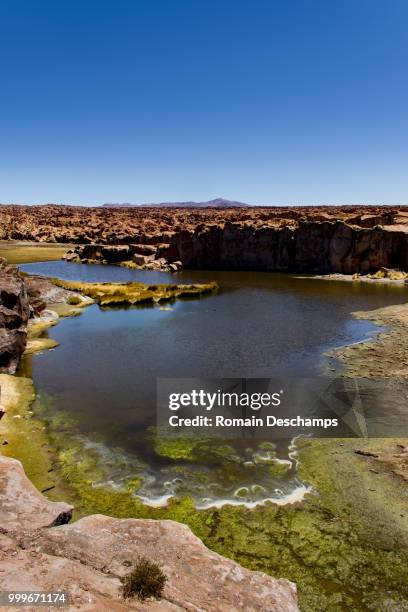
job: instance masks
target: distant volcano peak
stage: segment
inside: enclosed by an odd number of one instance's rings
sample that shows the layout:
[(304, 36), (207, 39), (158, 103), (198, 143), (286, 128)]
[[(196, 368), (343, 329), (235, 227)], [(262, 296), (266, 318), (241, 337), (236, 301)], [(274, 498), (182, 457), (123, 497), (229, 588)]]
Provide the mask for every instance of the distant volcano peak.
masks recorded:
[(108, 207), (112, 208), (121, 207), (164, 207), (187, 208), (195, 208), (214, 207), (218, 208), (239, 207), (247, 207), (251, 205), (242, 202), (230, 200), (218, 197), (211, 200), (202, 202), (187, 201), (181, 202), (172, 202), (150, 203), (135, 204), (131, 203), (107, 203), (103, 204), (103, 207)]

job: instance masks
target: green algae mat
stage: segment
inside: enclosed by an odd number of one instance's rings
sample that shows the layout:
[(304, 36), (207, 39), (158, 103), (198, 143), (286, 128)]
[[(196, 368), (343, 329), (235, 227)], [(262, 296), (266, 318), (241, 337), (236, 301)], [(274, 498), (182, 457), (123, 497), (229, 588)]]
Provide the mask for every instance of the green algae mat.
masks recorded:
[[(297, 582), (300, 605), (302, 612), (389, 611), (399, 612), (407, 609), (408, 559), (408, 544), (406, 483), (385, 465), (375, 465), (369, 455), (356, 454), (357, 449), (375, 455), (379, 450), (395, 454), (404, 445), (404, 440), (305, 440), (301, 442), (299, 477), (314, 488), (303, 502), (280, 507), (270, 502), (251, 510), (241, 506), (226, 506), (197, 511), (191, 498), (171, 499), (165, 507), (155, 508), (144, 505), (137, 496), (140, 480), (131, 478), (121, 489), (113, 489), (108, 486), (95, 486), (95, 482), (104, 481), (99, 458), (71, 434), (72, 428), (68, 415), (57, 414), (58, 423), (51, 423), (47, 428), (48, 444), (44, 445), (44, 431), (40, 426), (43, 407), (38, 401), (31, 407), (27, 397), (27, 381), (22, 379), (24, 406), (14, 400), (14, 412), (20, 415), (18, 431), (20, 442), (29, 435), (34, 453), (24, 451), (21, 456), (26, 470), (36, 485), (43, 488), (55, 482), (57, 487), (46, 493), (52, 499), (62, 499), (75, 505), (77, 518), (84, 515), (98, 513), (119, 517), (170, 519), (185, 523), (212, 549), (239, 562), (246, 567)], [(18, 445), (3, 446), (3, 453), (15, 455)], [(51, 461), (53, 468), (44, 479), (43, 470)], [(34, 443), (37, 436), (41, 436), (41, 446)], [(31, 408), (37, 416), (31, 418)], [(41, 453), (47, 456), (41, 461)]]

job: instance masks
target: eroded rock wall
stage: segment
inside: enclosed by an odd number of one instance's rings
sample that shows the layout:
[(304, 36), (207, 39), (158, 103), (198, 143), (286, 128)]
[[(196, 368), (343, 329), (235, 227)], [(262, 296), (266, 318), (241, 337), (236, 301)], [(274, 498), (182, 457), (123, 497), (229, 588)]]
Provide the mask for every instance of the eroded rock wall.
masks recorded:
[(0, 373), (14, 374), (18, 366), (21, 357), (27, 345), (27, 335), (29, 319), (40, 315), (49, 303), (66, 301), (71, 293), (58, 288), (45, 278), (33, 276), (29, 277), (22, 275), (16, 266), (8, 264), (4, 258), (0, 258)]
[(130, 261), (147, 269), (165, 269), (169, 265), (181, 261), (183, 266), (193, 268), (257, 270), (314, 273), (365, 273), (377, 270), (382, 267), (408, 270), (408, 211), (406, 206), (283, 207), (215, 208), (146, 208), (140, 207), (100, 208), (47, 205), (43, 206), (0, 206), (0, 238), (57, 242), (69, 242), (79, 245), (67, 257), (68, 261), (87, 260), (115, 263)]
[(6, 260), (0, 258), (0, 372), (9, 373), (15, 373), (21, 356), (25, 348), (27, 339), (27, 325), (30, 314), (30, 306), (26, 287), (23, 279), (16, 267), (7, 264)]
[(239, 224), (227, 223), (224, 227), (212, 226), (193, 231), (183, 230), (173, 237), (174, 256), (187, 268), (256, 270), (288, 272), (319, 273), (366, 273), (375, 271), (382, 267), (408, 270), (408, 232), (389, 230), (380, 226), (369, 229), (351, 226), (343, 222), (301, 222), (297, 227), (268, 227), (254, 228)]

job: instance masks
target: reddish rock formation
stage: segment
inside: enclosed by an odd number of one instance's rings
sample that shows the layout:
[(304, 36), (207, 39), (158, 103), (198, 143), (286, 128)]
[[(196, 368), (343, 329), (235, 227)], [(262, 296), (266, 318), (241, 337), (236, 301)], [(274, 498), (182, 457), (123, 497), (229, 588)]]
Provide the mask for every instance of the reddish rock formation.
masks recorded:
[(72, 292), (59, 288), (46, 279), (36, 276), (26, 277), (21, 274), (16, 266), (8, 265), (5, 259), (0, 258), (0, 372), (14, 374), (18, 366), (21, 356), (27, 346), (27, 328), (30, 317), (38, 316), (43, 312), (47, 304), (59, 302), (67, 302)]
[(30, 309), (26, 286), (18, 270), (15, 266), (8, 265), (4, 259), (0, 259), (0, 372), (11, 373), (15, 373), (21, 355), (25, 349), (27, 336), (27, 325), (30, 314)]
[[(167, 261), (161, 267), (180, 260), (184, 267), (323, 273), (363, 273), (375, 271), (381, 267), (408, 270), (408, 209), (403, 206), (290, 207), (208, 208), (98, 208), (63, 206), (4, 206), (0, 207), (0, 238), (63, 242), (71, 242), (86, 246), (69, 255), (67, 259), (93, 259), (114, 262), (136, 259), (143, 266), (156, 266), (155, 262), (163, 258)], [(142, 260), (139, 256), (149, 257), (154, 254), (154, 261)], [(156, 247), (156, 252), (147, 252), (149, 246)]]
[[(183, 524), (167, 520), (116, 519), (100, 515), (89, 516), (70, 525), (48, 526), (66, 522), (73, 508), (65, 504), (48, 502), (28, 481), (19, 462), (0, 456), (0, 590), (67, 591), (72, 603), (67, 610), (141, 610), (164, 611), (200, 610), (211, 612), (261, 611), (282, 612), (298, 612), (295, 584), (283, 579), (275, 579), (263, 573), (250, 571), (210, 550)], [(130, 571), (130, 567), (142, 555), (158, 563), (167, 577), (162, 599), (143, 602), (133, 599), (123, 600), (121, 593), (121, 579)]]

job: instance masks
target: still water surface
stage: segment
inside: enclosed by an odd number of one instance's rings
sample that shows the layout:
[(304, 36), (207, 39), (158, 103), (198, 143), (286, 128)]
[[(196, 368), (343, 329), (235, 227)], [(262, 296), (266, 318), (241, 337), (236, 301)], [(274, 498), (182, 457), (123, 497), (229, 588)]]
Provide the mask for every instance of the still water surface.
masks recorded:
[[(200, 460), (171, 459), (155, 445), (151, 427), (155, 425), (155, 390), (157, 377), (242, 377), (315, 376), (326, 371), (324, 353), (330, 349), (361, 340), (377, 329), (373, 324), (353, 318), (350, 313), (357, 310), (367, 310), (407, 301), (407, 290), (402, 286), (300, 279), (293, 276), (268, 273), (185, 271), (175, 274), (136, 271), (114, 266), (80, 265), (60, 261), (22, 265), (25, 272), (91, 282), (111, 281), (115, 282), (140, 281), (149, 283), (217, 281), (221, 289), (217, 295), (152, 307), (102, 310), (96, 304), (88, 307), (81, 316), (63, 319), (49, 334), (61, 344), (57, 349), (35, 355), (32, 359), (33, 380), (47, 410), (50, 426), (57, 421), (55, 415), (69, 416), (71, 433), (90, 451), (100, 456), (106, 480), (116, 487), (130, 476), (140, 475), (144, 478), (139, 494), (152, 504), (164, 501), (171, 495), (191, 494), (199, 505), (231, 500), (255, 503), (265, 498), (284, 499), (302, 488), (296, 477), (295, 457), (286, 440), (275, 448), (201, 448)], [(279, 460), (288, 461), (285, 469), (279, 470)]]

